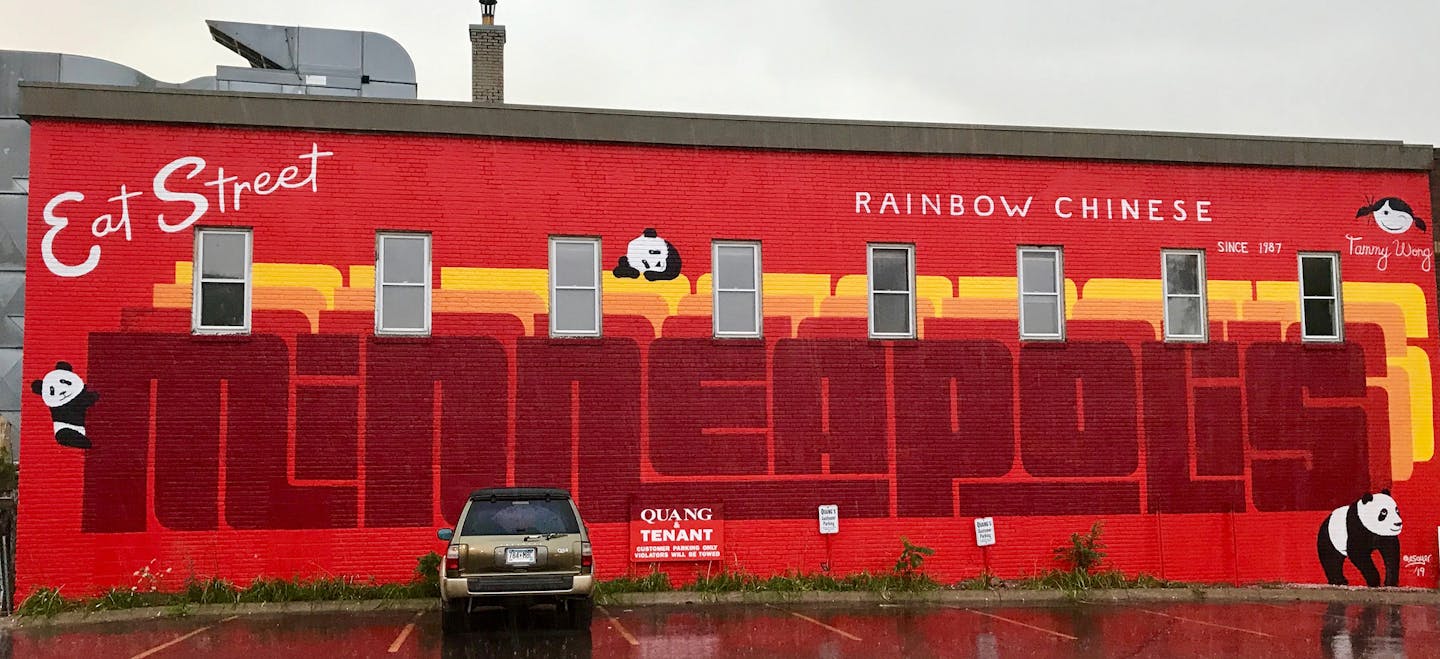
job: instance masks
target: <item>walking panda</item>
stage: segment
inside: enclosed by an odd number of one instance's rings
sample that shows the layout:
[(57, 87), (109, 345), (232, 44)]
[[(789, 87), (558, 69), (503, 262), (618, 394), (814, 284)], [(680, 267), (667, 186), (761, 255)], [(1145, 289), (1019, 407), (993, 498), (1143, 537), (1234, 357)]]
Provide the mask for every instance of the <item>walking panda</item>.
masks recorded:
[(88, 408), (98, 400), (98, 394), (86, 388), (83, 379), (74, 371), (69, 363), (57, 362), (55, 369), (46, 374), (43, 379), (32, 381), (32, 391), (42, 396), (44, 403), (50, 408), (55, 438), (63, 446), (82, 449), (90, 449), (91, 443), (86, 435), (85, 422)]
[(1320, 526), (1317, 538), (1317, 549), (1320, 561), (1329, 583), (1335, 585), (1348, 585), (1343, 569), (1346, 558), (1360, 571), (1368, 586), (1374, 587), (1382, 584), (1372, 557), (1374, 551), (1379, 551), (1386, 570), (1384, 586), (1398, 586), (1400, 555), (1399, 535), (1403, 526), (1397, 505), (1388, 488), (1376, 494), (1368, 493), (1349, 505), (1334, 510)]

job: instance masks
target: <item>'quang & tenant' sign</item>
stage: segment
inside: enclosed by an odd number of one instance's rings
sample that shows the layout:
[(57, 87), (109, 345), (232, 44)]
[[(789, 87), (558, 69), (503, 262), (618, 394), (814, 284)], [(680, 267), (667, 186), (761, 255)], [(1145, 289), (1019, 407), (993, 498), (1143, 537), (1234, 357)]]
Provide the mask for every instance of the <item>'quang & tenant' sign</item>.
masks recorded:
[(695, 505), (691, 506), (633, 506), (630, 526), (631, 562), (688, 561), (704, 561), (719, 560), (722, 556), (724, 529), (722, 506)]

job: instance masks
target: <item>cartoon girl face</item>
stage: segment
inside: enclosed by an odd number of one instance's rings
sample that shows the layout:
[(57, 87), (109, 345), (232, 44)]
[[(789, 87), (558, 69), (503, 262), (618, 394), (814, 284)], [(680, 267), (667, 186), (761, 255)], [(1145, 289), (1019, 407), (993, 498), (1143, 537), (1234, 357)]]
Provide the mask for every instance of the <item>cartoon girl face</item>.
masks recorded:
[(1414, 219), (1411, 213), (1394, 209), (1387, 200), (1378, 210), (1374, 211), (1373, 216), (1378, 226), (1389, 233), (1398, 234), (1409, 230), (1414, 225)]
[(1417, 227), (1422, 231), (1427, 230), (1424, 221), (1415, 216), (1412, 208), (1404, 201), (1395, 197), (1387, 197), (1364, 207), (1359, 210), (1357, 217), (1370, 215), (1378, 226), (1383, 230), (1392, 234), (1401, 234), (1407, 232), (1413, 227)]

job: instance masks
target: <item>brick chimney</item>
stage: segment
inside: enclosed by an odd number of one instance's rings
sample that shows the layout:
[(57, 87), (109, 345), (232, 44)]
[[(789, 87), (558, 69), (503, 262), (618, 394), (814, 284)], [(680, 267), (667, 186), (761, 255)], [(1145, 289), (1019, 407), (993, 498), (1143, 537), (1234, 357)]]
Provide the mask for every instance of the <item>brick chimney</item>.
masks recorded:
[(472, 99), (474, 103), (485, 104), (504, 104), (504, 47), (506, 39), (506, 32), (504, 26), (494, 24), (494, 13), (497, 0), (479, 0), (483, 11), (482, 24), (469, 26), (472, 49)]

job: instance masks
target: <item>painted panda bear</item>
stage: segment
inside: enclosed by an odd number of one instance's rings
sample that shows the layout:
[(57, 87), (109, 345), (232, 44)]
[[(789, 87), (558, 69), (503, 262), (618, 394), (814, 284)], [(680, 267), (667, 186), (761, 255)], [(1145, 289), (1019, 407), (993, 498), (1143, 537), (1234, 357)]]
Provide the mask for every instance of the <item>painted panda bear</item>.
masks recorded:
[(1376, 494), (1367, 493), (1357, 501), (1333, 511), (1321, 525), (1318, 532), (1317, 547), (1319, 558), (1329, 583), (1335, 585), (1348, 585), (1343, 569), (1346, 558), (1360, 571), (1368, 586), (1374, 587), (1382, 584), (1372, 557), (1374, 551), (1379, 551), (1386, 570), (1384, 586), (1398, 586), (1400, 555), (1399, 535), (1403, 526), (1397, 505), (1388, 488)]
[(88, 449), (92, 444), (86, 435), (85, 422), (88, 408), (98, 401), (98, 394), (85, 388), (85, 382), (73, 369), (68, 362), (57, 362), (55, 369), (46, 374), (43, 379), (32, 381), (32, 392), (41, 395), (46, 405), (50, 408), (56, 440), (63, 446), (82, 449)]
[(678, 251), (670, 242), (660, 237), (654, 228), (645, 228), (640, 237), (634, 239), (627, 245), (627, 253), (619, 258), (617, 265), (612, 272), (615, 277), (635, 279), (643, 275), (647, 281), (666, 281), (676, 279), (681, 271), (681, 258)]

